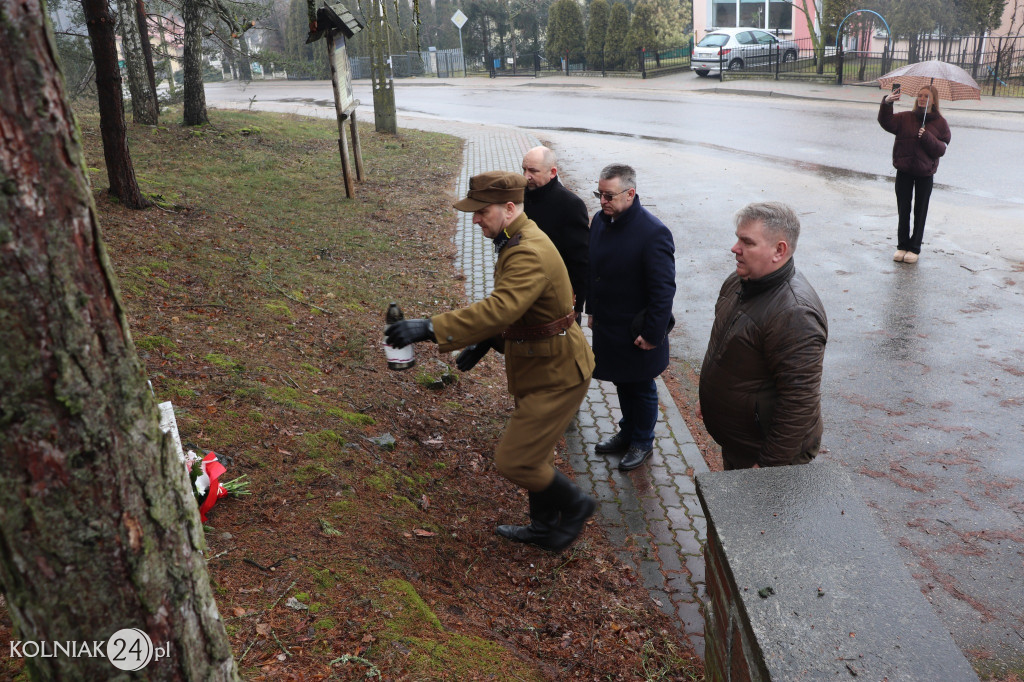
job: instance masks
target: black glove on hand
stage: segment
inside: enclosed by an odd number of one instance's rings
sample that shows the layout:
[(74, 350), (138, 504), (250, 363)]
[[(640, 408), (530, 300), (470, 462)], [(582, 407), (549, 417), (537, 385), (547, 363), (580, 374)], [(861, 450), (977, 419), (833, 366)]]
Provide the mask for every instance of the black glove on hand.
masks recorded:
[(480, 343), (468, 346), (460, 352), (456, 359), (456, 365), (459, 370), (463, 372), (469, 372), (490, 349), (490, 343), (485, 341)]
[(385, 330), (386, 342), (394, 348), (402, 348), (416, 342), (429, 340), (436, 341), (430, 318), (419, 319), (401, 320), (390, 325)]

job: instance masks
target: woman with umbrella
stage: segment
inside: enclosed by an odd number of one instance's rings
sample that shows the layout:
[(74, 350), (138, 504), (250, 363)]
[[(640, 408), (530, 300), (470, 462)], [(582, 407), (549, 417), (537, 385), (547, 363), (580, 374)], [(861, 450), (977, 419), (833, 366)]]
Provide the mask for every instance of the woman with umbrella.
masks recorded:
[[(916, 105), (914, 110), (893, 114), (893, 103), (901, 98), (900, 86), (894, 86), (893, 91), (882, 99), (877, 119), (882, 128), (895, 135), (892, 157), (896, 172), (895, 189), (898, 210), (897, 249), (892, 260), (899, 262), (916, 263), (919, 258), (934, 174), (951, 138), (949, 126), (941, 114), (938, 107), (939, 92), (933, 84), (922, 85), (917, 93)], [(913, 233), (910, 228), (910, 216), (913, 201)]]

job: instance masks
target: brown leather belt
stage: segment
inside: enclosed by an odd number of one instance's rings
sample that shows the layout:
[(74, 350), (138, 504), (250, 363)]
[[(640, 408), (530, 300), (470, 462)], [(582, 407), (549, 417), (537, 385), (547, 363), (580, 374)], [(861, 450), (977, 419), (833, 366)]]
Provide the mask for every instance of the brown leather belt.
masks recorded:
[(538, 325), (515, 325), (508, 328), (501, 334), (504, 339), (514, 341), (533, 341), (557, 335), (567, 330), (575, 323), (576, 317), (575, 311), (570, 311), (566, 316), (552, 322)]

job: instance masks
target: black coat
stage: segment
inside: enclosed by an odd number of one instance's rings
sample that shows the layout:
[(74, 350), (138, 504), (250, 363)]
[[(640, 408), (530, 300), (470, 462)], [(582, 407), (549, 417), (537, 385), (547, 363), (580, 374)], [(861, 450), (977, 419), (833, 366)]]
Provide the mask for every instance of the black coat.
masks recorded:
[(543, 186), (525, 192), (524, 211), (552, 241), (565, 264), (576, 299), (575, 310), (580, 313), (583, 309), (587, 296), (589, 261), (589, 241), (590, 233), (588, 212), (584, 202), (561, 184), (556, 176)]
[[(590, 281), (587, 311), (594, 319), (592, 339), (596, 362), (594, 377), (601, 380), (617, 382), (641, 381), (657, 377), (668, 366), (669, 346), (667, 332), (675, 291), (674, 239), (671, 232), (660, 220), (643, 208), (637, 195), (632, 206), (612, 223), (602, 211), (595, 214), (590, 229)], [(646, 352), (633, 344), (636, 336), (630, 329), (637, 314), (647, 310), (640, 336), (657, 347)]]

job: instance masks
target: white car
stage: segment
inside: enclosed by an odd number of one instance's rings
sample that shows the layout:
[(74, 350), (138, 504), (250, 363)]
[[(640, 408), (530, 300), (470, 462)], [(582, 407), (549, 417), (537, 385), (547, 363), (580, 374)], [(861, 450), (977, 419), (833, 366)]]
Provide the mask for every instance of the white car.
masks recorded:
[(741, 70), (748, 67), (772, 64), (778, 59), (784, 62), (794, 62), (798, 55), (798, 47), (795, 42), (788, 40), (781, 40), (765, 30), (749, 27), (719, 28), (708, 33), (695, 45), (691, 59), (691, 69), (703, 78), (713, 72), (719, 72), (723, 67), (727, 70)]

